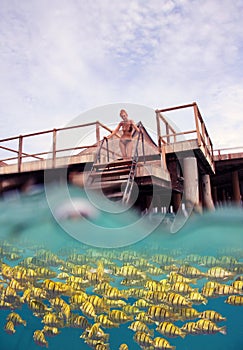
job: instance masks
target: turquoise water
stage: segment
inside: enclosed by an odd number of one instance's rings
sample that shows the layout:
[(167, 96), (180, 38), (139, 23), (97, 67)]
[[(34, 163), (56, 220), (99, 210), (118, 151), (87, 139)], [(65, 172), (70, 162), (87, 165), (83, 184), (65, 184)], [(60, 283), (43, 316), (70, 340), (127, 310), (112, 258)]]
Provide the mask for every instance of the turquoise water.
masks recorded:
[[(88, 265), (88, 272), (95, 274), (99, 262), (103, 261), (104, 275), (108, 276), (110, 286), (127, 291), (127, 298), (122, 299), (131, 306), (138, 298), (131, 294), (128, 289), (148, 290), (144, 286), (147, 280), (159, 281), (167, 278), (171, 271), (177, 271), (189, 265), (206, 274), (203, 277), (194, 277), (195, 284), (187, 283), (193, 288), (197, 288), (200, 293), (207, 282), (212, 280), (206, 273), (212, 266), (218, 266), (233, 274), (229, 279), (217, 279), (217, 284), (230, 285), (243, 274), (243, 211), (235, 208), (225, 208), (199, 216), (193, 215), (175, 235), (171, 233), (170, 224), (164, 220), (156, 227), (155, 222), (159, 223), (158, 218), (141, 217), (131, 210), (119, 213), (103, 212), (99, 209), (89, 207), (86, 196), (80, 189), (70, 188), (70, 195), (77, 203), (82, 216), (72, 212), (66, 204), (62, 188), (48, 188), (48, 195), (42, 188), (25, 195), (14, 193), (0, 202), (0, 248), (1, 272), (7, 264), (11, 276), (1, 275), (0, 292), (2, 303), (0, 309), (0, 350), (8, 350), (39, 349), (33, 338), (34, 331), (43, 329), (43, 314), (35, 314), (27, 301), (19, 302), (25, 290), (37, 287), (44, 289), (44, 282), (48, 277), (23, 277), (16, 273), (26, 257), (32, 258), (31, 264), (25, 265), (25, 269), (35, 270), (39, 267), (45, 267), (57, 274), (49, 279), (67, 285), (67, 280), (59, 279), (60, 268), (68, 262), (78, 265)], [(205, 349), (215, 349), (228, 350), (243, 349), (243, 321), (242, 314), (243, 306), (236, 306), (225, 303), (228, 295), (216, 294), (206, 297), (207, 304), (192, 304), (197, 311), (213, 310), (218, 312), (227, 319), (215, 324), (220, 327), (226, 326), (227, 334), (187, 334), (184, 339), (180, 337), (174, 338), (158, 333), (156, 324), (147, 324), (154, 332), (153, 338), (162, 337), (178, 350)], [(61, 333), (53, 337), (45, 336), (49, 349), (67, 349), (71, 343), (72, 349), (91, 349), (80, 336), (85, 330), (68, 326), (68, 318), (61, 313), (63, 324), (59, 329)], [(133, 340), (135, 332), (128, 328), (132, 319), (116, 328), (101, 327), (109, 336), (109, 348), (113, 350), (119, 349), (120, 344), (126, 343), (129, 349), (140, 349), (139, 344)], [(125, 276), (118, 272), (124, 264), (134, 265), (142, 274), (143, 278), (139, 285), (130, 287), (120, 284)], [(15, 311), (27, 322), (26, 326), (16, 325), (14, 334), (8, 334), (4, 329), (8, 315)], [(73, 288), (67, 292), (48, 294), (41, 300), (45, 306), (51, 308), (50, 298), (60, 297), (70, 306), (71, 295), (78, 292)], [(106, 295), (94, 291), (97, 281), (82, 288), (88, 296), (95, 294), (106, 300)], [(22, 286), (22, 290), (16, 290), (15, 296), (13, 290), (7, 297), (5, 291), (15, 277)], [(70, 313), (85, 316), (90, 324), (95, 324), (94, 318), (86, 316), (79, 307), (72, 308)], [(181, 318), (173, 322), (176, 326), (181, 327), (188, 322), (200, 319), (188, 320)], [(161, 272), (156, 275), (149, 272), (149, 267), (161, 268)], [(73, 274), (71, 268), (65, 270), (70, 278)], [(234, 295), (242, 296), (242, 291), (235, 291)], [(105, 311), (96, 311), (96, 315), (108, 313)], [(59, 310), (55, 307), (50, 311), (57, 314)], [(217, 263), (210, 263), (212, 257), (217, 259)], [(202, 264), (208, 256), (208, 266)], [(144, 307), (140, 310), (148, 313), (148, 307)], [(151, 300), (152, 305), (157, 305), (159, 301)], [(121, 307), (115, 306), (110, 309), (121, 310)], [(81, 264), (81, 256), (85, 259)], [(152, 233), (149, 227), (153, 227)]]

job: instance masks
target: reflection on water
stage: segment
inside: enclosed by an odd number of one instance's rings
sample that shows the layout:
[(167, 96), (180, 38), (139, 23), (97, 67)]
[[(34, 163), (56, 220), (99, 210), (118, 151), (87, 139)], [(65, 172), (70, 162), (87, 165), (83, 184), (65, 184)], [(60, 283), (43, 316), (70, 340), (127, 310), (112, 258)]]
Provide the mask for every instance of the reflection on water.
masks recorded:
[[(230, 349), (243, 349), (243, 321), (242, 316), (243, 294), (243, 219), (241, 210), (233, 208), (222, 209), (205, 215), (192, 217), (178, 233), (172, 235), (170, 228), (171, 220), (159, 220), (155, 217), (146, 217), (141, 222), (138, 214), (133, 212), (117, 214), (103, 212), (99, 209), (84, 206), (86, 199), (81, 190), (70, 188), (77, 204), (74, 212), (69, 209), (58, 212), (61, 222), (57, 222), (49, 208), (44, 191), (28, 195), (11, 198), (0, 203), (0, 221), (1, 225), (0, 244), (1, 273), (0, 278), (0, 338), (2, 350), (38, 349), (42, 346), (52, 349), (64, 349), (71, 345), (73, 349), (160, 349)], [(112, 248), (100, 248), (80, 242), (80, 237), (96, 237), (98, 231), (101, 236), (97, 238), (102, 242), (102, 233), (106, 228), (113, 237)], [(56, 189), (53, 193), (57, 207), (63, 203), (62, 192)], [(120, 235), (126, 231), (127, 237), (134, 237), (130, 244), (125, 244)], [(83, 234), (76, 237), (68, 232), (74, 228)], [(148, 236), (143, 233), (154, 224), (154, 228)], [(138, 240), (140, 231), (143, 239)], [(114, 246), (115, 238), (118, 243)]]

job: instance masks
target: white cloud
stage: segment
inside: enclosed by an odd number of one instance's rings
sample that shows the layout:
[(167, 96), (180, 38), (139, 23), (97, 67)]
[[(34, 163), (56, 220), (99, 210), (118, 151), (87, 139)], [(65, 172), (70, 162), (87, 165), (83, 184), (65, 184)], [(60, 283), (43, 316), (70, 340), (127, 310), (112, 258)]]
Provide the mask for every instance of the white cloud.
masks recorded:
[[(1, 137), (55, 127), (61, 126), (84, 110), (97, 106), (122, 101), (147, 105), (154, 108), (158, 108), (197, 101), (213, 136), (213, 143), (221, 144), (222, 127), (229, 126), (233, 129), (239, 120), (241, 114), (242, 88), (242, 65), (243, 33), (241, 29), (243, 17), (243, 6), (241, 0), (207, 0), (200, 2), (193, 0), (170, 0), (166, 1), (154, 0), (149, 1), (141, 0), (112, 1), (108, 0), (79, 1), (73, 0), (48, 1), (26, 0), (20, 2), (2, 0), (0, 12), (0, 80), (1, 88), (0, 105)], [(239, 137), (225, 137), (225, 143), (233, 145), (241, 141), (239, 128)], [(220, 121), (220, 126), (215, 124), (215, 113)], [(101, 120), (109, 122), (106, 117), (100, 116)]]

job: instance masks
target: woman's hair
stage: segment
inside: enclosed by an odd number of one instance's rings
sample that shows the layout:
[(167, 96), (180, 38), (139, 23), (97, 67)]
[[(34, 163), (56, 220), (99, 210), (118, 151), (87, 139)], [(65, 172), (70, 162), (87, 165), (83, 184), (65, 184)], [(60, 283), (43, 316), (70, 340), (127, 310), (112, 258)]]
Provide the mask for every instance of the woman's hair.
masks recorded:
[(120, 116), (122, 113), (126, 113), (126, 115), (128, 115), (127, 111), (125, 109), (121, 109), (120, 112)]

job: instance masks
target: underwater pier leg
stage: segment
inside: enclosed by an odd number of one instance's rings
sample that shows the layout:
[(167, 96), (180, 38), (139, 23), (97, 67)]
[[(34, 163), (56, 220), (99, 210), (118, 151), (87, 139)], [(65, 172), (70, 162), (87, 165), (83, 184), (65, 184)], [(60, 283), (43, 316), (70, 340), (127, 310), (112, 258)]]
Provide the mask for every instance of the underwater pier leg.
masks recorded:
[(211, 190), (210, 176), (207, 174), (206, 174), (202, 176), (202, 181), (203, 197), (204, 207), (209, 210), (214, 210), (214, 204), (212, 199)]
[(240, 205), (241, 201), (240, 189), (239, 180), (238, 171), (236, 170), (232, 172), (232, 180), (233, 196), (233, 201), (235, 205)]
[(179, 210), (181, 203), (182, 198), (180, 197), (182, 197), (181, 193), (177, 192), (173, 192), (172, 194), (172, 198), (173, 208), (174, 213), (178, 213), (176, 212)]
[(184, 178), (184, 192), (186, 207), (187, 211), (191, 212), (192, 211), (194, 206), (198, 206), (199, 204), (199, 193), (198, 178), (198, 174), (197, 159), (194, 157), (187, 157), (183, 159), (183, 163), (184, 171), (183, 170)]

